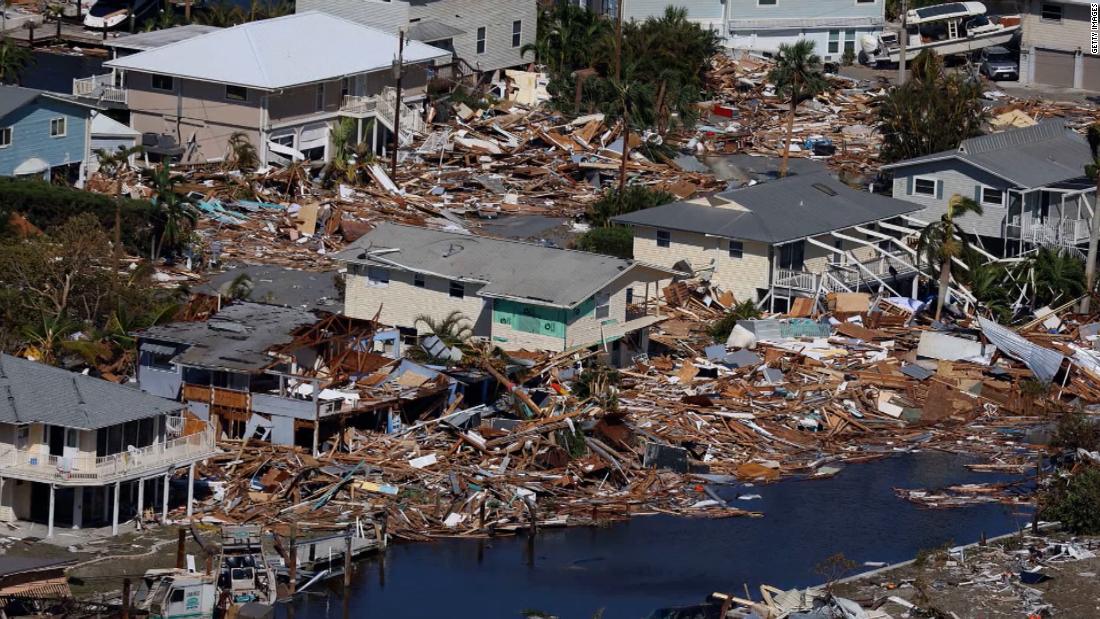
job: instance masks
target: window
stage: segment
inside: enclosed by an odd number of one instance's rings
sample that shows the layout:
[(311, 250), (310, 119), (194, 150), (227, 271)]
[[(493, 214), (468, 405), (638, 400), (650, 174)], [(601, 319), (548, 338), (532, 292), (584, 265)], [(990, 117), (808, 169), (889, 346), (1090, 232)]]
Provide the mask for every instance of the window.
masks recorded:
[(316, 111), (323, 111), (325, 104), (325, 84), (317, 84), (315, 92), (315, 107)]
[(50, 137), (62, 137), (66, 135), (66, 119), (62, 117), (50, 119)]
[(740, 241), (732, 241), (732, 240), (728, 242), (728, 256), (731, 258), (741, 259), (743, 256), (743, 243)]
[(598, 293), (595, 297), (595, 301), (596, 305), (595, 310), (595, 319), (606, 319), (610, 317), (610, 293)]
[(1040, 12), (1041, 20), (1046, 21), (1050, 21), (1061, 22), (1063, 18), (1063, 8), (1061, 5), (1050, 3), (1041, 4)]
[(10, 146), (12, 139), (12, 127), (4, 127), (0, 129), (0, 148), (4, 148)]
[(777, 0), (758, 0), (758, 6), (772, 6), (777, 5)]
[(845, 30), (845, 38), (844, 47), (845, 53), (851, 52), (854, 53), (855, 51), (856, 30)]
[(476, 33), (476, 54), (484, 54), (486, 51), (486, 27), (478, 27)]
[(173, 77), (161, 75), (153, 75), (151, 79), (151, 87), (155, 90), (168, 91), (170, 92), (174, 90), (174, 82)]
[(520, 47), (521, 43), (522, 35), (522, 20), (513, 21), (512, 30), (512, 48)]
[(226, 88), (225, 97), (227, 100), (238, 101), (247, 101), (247, 89), (244, 87), (231, 85), (227, 85)]
[(830, 30), (828, 34), (828, 54), (835, 54), (839, 53), (840, 30)]
[(878, 0), (856, 0), (856, 4), (873, 4)]
[(656, 245), (659, 247), (670, 247), (670, 232), (663, 230), (658, 230), (656, 234)]
[(79, 441), (80, 435), (78, 430), (71, 428), (66, 428), (65, 433), (65, 446), (71, 448), (75, 448), (79, 446)]
[(465, 292), (463, 283), (454, 281), (450, 281), (449, 292), (450, 297), (462, 299), (464, 296)]
[(1004, 194), (1003, 190), (998, 189), (991, 187), (982, 187), (980, 193), (980, 204), (985, 205), (1004, 206)]
[[(842, 264), (844, 261), (844, 255), (841, 253), (833, 252), (829, 252), (829, 257), (828, 262), (831, 264)], [(839, 240), (834, 240), (833, 244), (834, 248), (840, 252), (843, 252), (843, 241), (838, 239)]]
[(29, 426), (24, 425), (16, 428), (15, 445), (16, 449), (23, 450), (27, 448), (29, 444), (29, 432), (30, 430)]
[(169, 601), (171, 603), (180, 603), (184, 601), (185, 593), (184, 589), (177, 589), (172, 590)]
[(804, 266), (804, 261), (805, 241), (798, 241), (780, 246), (779, 268), (790, 270), (802, 270)]
[(425, 278), (423, 274), (419, 273), (414, 274), (413, 282), (414, 286), (420, 288), (425, 288)]
[(934, 178), (920, 177), (913, 177), (913, 193), (920, 195), (931, 196), (935, 196), (937, 192), (937, 182)]
[(390, 279), (390, 274), (389, 270), (381, 267), (370, 266), (367, 271), (368, 281), (368, 286), (373, 287), (387, 287)]
[(634, 288), (626, 288), (626, 303), (629, 305), (634, 303)]

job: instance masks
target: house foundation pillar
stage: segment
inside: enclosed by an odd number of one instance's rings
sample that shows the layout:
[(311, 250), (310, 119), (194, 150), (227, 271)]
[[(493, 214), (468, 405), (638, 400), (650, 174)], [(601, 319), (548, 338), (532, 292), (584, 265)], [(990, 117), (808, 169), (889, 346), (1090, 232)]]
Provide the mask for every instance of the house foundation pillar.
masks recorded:
[(82, 519), (83, 509), (84, 488), (78, 487), (73, 489), (73, 505), (72, 509), (73, 513), (72, 520), (72, 529), (80, 529), (83, 525)]
[(162, 519), (161, 517), (162, 524), (167, 524), (167, 518), (169, 494), (170, 474), (165, 474), (163, 483), (162, 504)]
[(48, 538), (53, 536), (55, 512), (55, 498), (56, 488), (54, 484), (49, 484), (49, 504), (48, 513), (47, 536)]
[(193, 514), (194, 485), (195, 467), (195, 463), (193, 462), (189, 465), (188, 476), (187, 510), (187, 517), (190, 518)]
[(135, 520), (137, 528), (140, 530), (142, 528), (143, 518), (144, 502), (145, 478), (139, 478), (138, 483), (137, 511)]
[(114, 485), (113, 494), (112, 528), (112, 535), (117, 535), (118, 533), (119, 510), (120, 506), (120, 497), (121, 483), (116, 481)]

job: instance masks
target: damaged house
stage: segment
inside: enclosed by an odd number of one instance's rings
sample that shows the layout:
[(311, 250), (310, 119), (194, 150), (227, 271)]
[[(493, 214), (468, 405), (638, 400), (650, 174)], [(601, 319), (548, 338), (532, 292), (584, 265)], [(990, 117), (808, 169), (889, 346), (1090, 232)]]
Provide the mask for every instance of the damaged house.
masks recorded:
[[(355, 122), (357, 141), (369, 143), (379, 153), (392, 138), (396, 99), (392, 66), (398, 52), (398, 36), (323, 13), (305, 12), (208, 32), (103, 63), (114, 72), (113, 83), (121, 84), (131, 117), (131, 126), (144, 134), (143, 143), (149, 153), (190, 162), (221, 161), (227, 154), (227, 141), (233, 133), (242, 132), (255, 146), (262, 164), (287, 162), (291, 160), (328, 161), (331, 155), (329, 131), (345, 117)], [(422, 120), (410, 105), (424, 98), (429, 77), (436, 60), (446, 61), (451, 53), (413, 40), (404, 46), (403, 110), (400, 115), (403, 140), (421, 127)]]
[(225, 307), (206, 320), (159, 325), (138, 333), (139, 349), (138, 383), (143, 391), (185, 402), (197, 417), (208, 420), (220, 438), (256, 438), (278, 444), (312, 447), (316, 451), (321, 443), (350, 426), (390, 430), (402, 424), (402, 414), (412, 419), (429, 410), (436, 410), (456, 395), (456, 382), (440, 371), (402, 359), (398, 332), (377, 329), (374, 323), (336, 315), (246, 301)]
[(111, 526), (115, 534), (119, 523), (148, 508), (167, 514), (170, 478), (180, 469), (189, 468), (188, 514), (191, 510), (195, 463), (218, 453), (208, 425), (184, 414), (182, 404), (144, 393), (133, 388), (0, 353), (0, 522), (20, 520), (47, 523), (47, 536), (53, 536), (56, 526)]
[(881, 170), (893, 173), (893, 196), (918, 205), (924, 210), (912, 214), (922, 220), (913, 222), (918, 226), (925, 221), (936, 220), (945, 213), (949, 202), (956, 195), (973, 199), (983, 207), (982, 215), (968, 214), (955, 220), (964, 231), (980, 237), (992, 252), (1002, 247), (1004, 255), (1016, 255), (1038, 245), (1054, 245), (1071, 248), (1087, 243), (1097, 185), (1085, 176), (1084, 165), (1092, 159), (1086, 140), (1066, 127), (1063, 118), (1042, 120), (1034, 125), (964, 140), (957, 149), (906, 160), (883, 166)]
[(698, 274), (741, 300), (787, 302), (796, 297), (815, 297), (820, 292), (845, 292), (883, 288), (896, 296), (916, 273), (914, 251), (897, 237), (900, 228), (890, 220), (919, 209), (917, 205), (850, 188), (824, 172), (792, 176), (691, 201), (673, 203), (615, 217), (612, 221), (631, 227), (634, 232), (634, 256), (649, 263)]
[(661, 319), (649, 313), (646, 301), (655, 297), (663, 282), (669, 282), (675, 274), (673, 270), (592, 253), (552, 248), (531, 243), (469, 235), (384, 222), (336, 256), (348, 265), (345, 314), (356, 318), (375, 319), (412, 331), (427, 332), (428, 326), (420, 317), (438, 320), (459, 311), (477, 337), (486, 338), (505, 350), (561, 351), (605, 345), (614, 359), (625, 359), (631, 351), (646, 351), (646, 329)]

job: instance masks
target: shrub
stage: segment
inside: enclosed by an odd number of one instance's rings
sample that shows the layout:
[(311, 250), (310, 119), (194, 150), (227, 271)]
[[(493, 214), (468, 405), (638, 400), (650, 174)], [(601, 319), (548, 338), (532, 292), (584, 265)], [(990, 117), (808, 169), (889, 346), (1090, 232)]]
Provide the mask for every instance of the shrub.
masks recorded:
[(1040, 505), (1040, 515), (1044, 520), (1060, 521), (1067, 530), (1076, 535), (1091, 535), (1100, 534), (1100, 468), (1090, 466), (1074, 474), (1054, 480), (1041, 496)]
[(627, 227), (608, 227), (593, 228), (578, 238), (573, 245), (576, 249), (628, 259), (632, 258), (633, 252), (633, 234)]
[(621, 201), (617, 189), (610, 189), (604, 192), (599, 199), (587, 209), (586, 215), (590, 223), (594, 226), (607, 226), (612, 217), (650, 208), (662, 205), (674, 201), (676, 196), (664, 191), (651, 189), (643, 186), (629, 186), (625, 188)]
[[(54, 185), (41, 180), (16, 179), (0, 177), (0, 219), (5, 225), (13, 213), (22, 213), (33, 225), (46, 232), (58, 227), (74, 216), (85, 213), (91, 213), (104, 229), (110, 231), (114, 229), (115, 224), (116, 204), (119, 208), (122, 241), (129, 249), (139, 251), (148, 250), (155, 226), (156, 208), (149, 202), (107, 196)], [(0, 227), (0, 235), (6, 233), (5, 227)]]
[(724, 343), (728, 338), (731, 332), (736, 325), (738, 321), (755, 319), (760, 317), (761, 313), (754, 303), (750, 300), (746, 300), (735, 305), (724, 315), (719, 319), (712, 323), (708, 330), (709, 334), (717, 341)]

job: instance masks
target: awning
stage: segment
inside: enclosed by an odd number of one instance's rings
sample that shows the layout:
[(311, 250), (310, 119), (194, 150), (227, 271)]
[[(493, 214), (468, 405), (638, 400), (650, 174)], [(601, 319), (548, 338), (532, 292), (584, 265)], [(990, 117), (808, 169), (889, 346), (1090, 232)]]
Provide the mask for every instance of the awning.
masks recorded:
[(36, 157), (26, 160), (19, 164), (13, 171), (13, 176), (21, 176), (42, 174), (50, 169), (50, 165), (45, 161), (39, 158)]
[(423, 21), (412, 24), (408, 29), (406, 33), (408, 39), (426, 42), (438, 41), (448, 39), (466, 33), (464, 31), (449, 25), (436, 21)]

